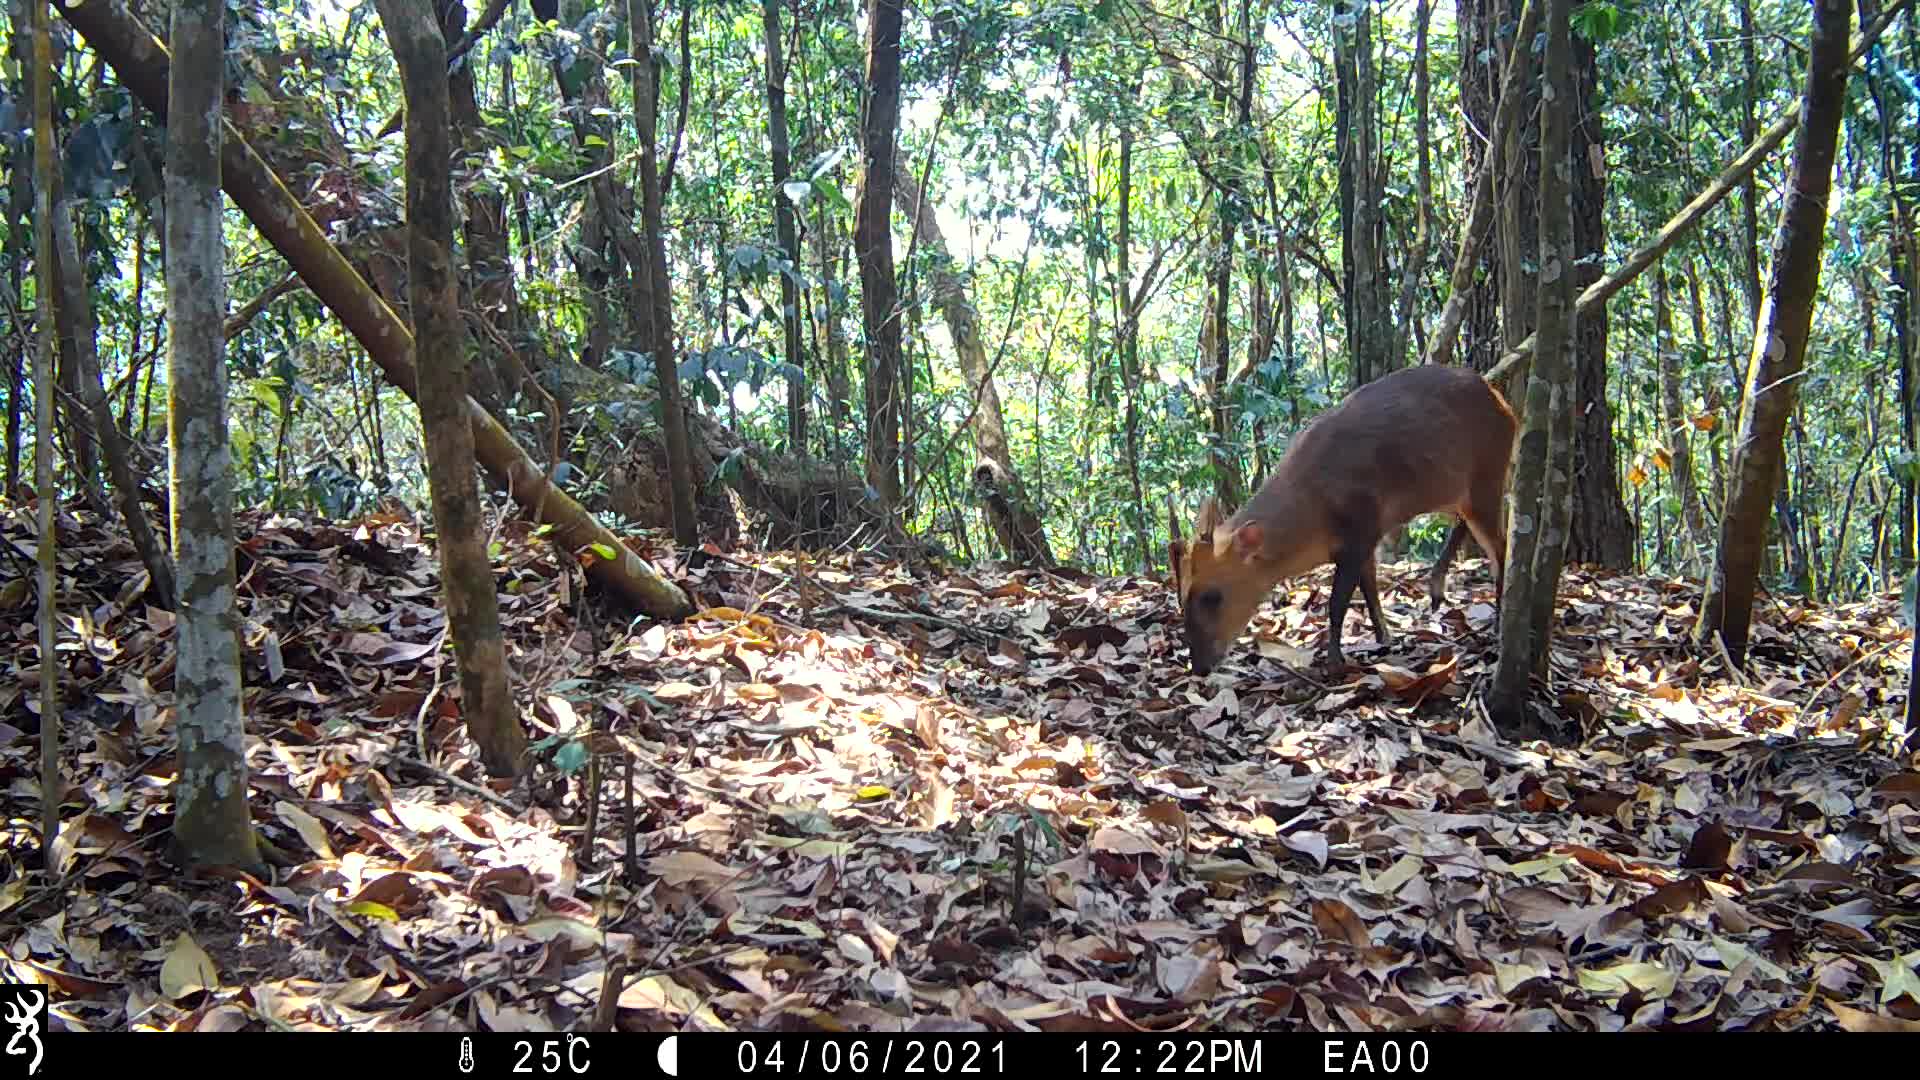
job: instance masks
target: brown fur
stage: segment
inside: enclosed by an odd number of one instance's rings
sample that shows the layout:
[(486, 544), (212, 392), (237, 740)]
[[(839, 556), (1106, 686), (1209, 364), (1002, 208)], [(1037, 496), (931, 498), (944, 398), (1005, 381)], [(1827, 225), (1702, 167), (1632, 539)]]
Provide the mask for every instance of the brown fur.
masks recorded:
[(1394, 372), (1362, 387), (1299, 432), (1268, 482), (1236, 513), (1226, 519), (1212, 499), (1203, 502), (1191, 546), (1180, 540), (1176, 524), (1170, 554), (1194, 671), (1205, 675), (1216, 666), (1276, 584), (1330, 562), (1336, 567), (1329, 606), (1328, 663), (1342, 666), (1342, 624), (1355, 586), (1361, 589), (1380, 642), (1393, 641), (1378, 600), (1374, 549), (1384, 535), (1422, 513), (1451, 512), (1460, 518), (1429, 578), (1429, 595), (1436, 608), (1443, 597), (1446, 569), (1469, 530), (1496, 568), (1496, 604), (1504, 586), (1505, 535), (1502, 499), (1518, 422), (1498, 391), (1470, 369), (1425, 365)]

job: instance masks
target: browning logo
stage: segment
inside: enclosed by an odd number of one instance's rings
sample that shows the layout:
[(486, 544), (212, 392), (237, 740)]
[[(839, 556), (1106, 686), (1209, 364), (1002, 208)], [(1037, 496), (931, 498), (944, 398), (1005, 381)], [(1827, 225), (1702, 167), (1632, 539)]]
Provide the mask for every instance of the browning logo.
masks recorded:
[(3, 1050), (9, 1058), (22, 1058), (27, 1077), (36, 1075), (43, 1059), (42, 1031), (45, 1025), (48, 1001), (43, 987), (14, 984), (0, 986), (0, 1017), (9, 1033)]

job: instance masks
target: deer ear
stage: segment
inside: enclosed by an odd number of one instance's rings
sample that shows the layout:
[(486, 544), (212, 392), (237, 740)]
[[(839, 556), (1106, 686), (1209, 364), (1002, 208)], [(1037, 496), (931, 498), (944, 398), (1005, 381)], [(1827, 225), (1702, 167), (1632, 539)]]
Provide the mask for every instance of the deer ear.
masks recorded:
[(1174, 584), (1177, 589), (1181, 575), (1182, 563), (1185, 553), (1185, 543), (1177, 537), (1168, 542), (1169, 566)]
[(1256, 521), (1248, 521), (1239, 526), (1232, 534), (1232, 541), (1234, 552), (1243, 559), (1253, 559), (1261, 554), (1265, 538), (1263, 525)]
[(1224, 516), (1216, 499), (1212, 496), (1207, 496), (1203, 500), (1200, 507), (1194, 531), (1197, 538), (1203, 536), (1210, 536), (1224, 520)]

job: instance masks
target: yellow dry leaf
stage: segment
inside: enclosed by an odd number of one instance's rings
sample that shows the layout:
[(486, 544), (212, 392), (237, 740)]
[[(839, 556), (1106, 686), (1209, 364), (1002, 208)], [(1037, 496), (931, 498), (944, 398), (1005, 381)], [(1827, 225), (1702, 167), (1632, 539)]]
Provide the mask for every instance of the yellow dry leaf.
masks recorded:
[(1146, 838), (1112, 826), (1100, 826), (1094, 833), (1089, 843), (1090, 849), (1124, 857), (1145, 856), (1165, 857), (1165, 851), (1161, 846)]
[(329, 996), (329, 999), (337, 1003), (355, 1007), (363, 1005), (377, 993), (385, 983), (387, 975), (377, 972), (363, 978), (349, 981), (338, 985)]
[(1856, 1032), (1876, 1031), (1885, 1032), (1920, 1032), (1920, 1021), (1906, 1020), (1891, 1016), (1873, 1013), (1852, 1008), (1835, 1001), (1827, 1001), (1828, 1005), (1833, 1011), (1838, 1021), (1844, 1030)]
[(674, 680), (660, 685), (654, 689), (653, 694), (661, 700), (669, 702), (688, 699), (701, 692), (701, 688), (687, 682), (678, 680)]
[(220, 985), (220, 977), (214, 962), (189, 934), (183, 932), (173, 942), (162, 965), (160, 973), (160, 988), (169, 1000), (177, 1000), (199, 991), (214, 989)]
[(1587, 969), (1580, 971), (1578, 979), (1582, 988), (1610, 999), (1635, 991), (1645, 999), (1664, 999), (1672, 993), (1677, 981), (1677, 975), (1658, 964), (1641, 962), (1629, 962), (1602, 969)]
[(560, 916), (547, 916), (530, 921), (519, 927), (520, 932), (538, 941), (549, 942), (563, 937), (582, 948), (598, 948), (603, 942), (603, 931), (579, 920)]
[(295, 830), (307, 846), (322, 860), (333, 860), (337, 858), (328, 840), (325, 826), (315, 817), (289, 802), (279, 801), (275, 808), (276, 816), (284, 823)]
[(730, 883), (736, 875), (736, 871), (705, 855), (692, 851), (677, 851), (654, 857), (648, 863), (649, 870), (675, 887), (692, 882), (698, 882), (719, 885)]

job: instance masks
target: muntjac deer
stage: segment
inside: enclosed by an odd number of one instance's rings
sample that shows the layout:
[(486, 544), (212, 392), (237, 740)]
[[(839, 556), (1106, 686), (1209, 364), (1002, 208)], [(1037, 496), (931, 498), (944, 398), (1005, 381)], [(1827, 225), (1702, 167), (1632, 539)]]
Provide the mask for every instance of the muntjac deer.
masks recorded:
[(1203, 502), (1190, 546), (1181, 540), (1176, 520), (1169, 549), (1193, 670), (1201, 676), (1213, 671), (1275, 584), (1328, 563), (1334, 563), (1326, 663), (1343, 667), (1342, 628), (1354, 587), (1361, 588), (1378, 640), (1384, 645), (1393, 641), (1378, 600), (1375, 547), (1385, 533), (1421, 514), (1446, 511), (1459, 516), (1445, 549), (1429, 575), (1429, 598), (1436, 609), (1443, 600), (1447, 568), (1469, 529), (1496, 569), (1496, 605), (1503, 590), (1506, 542), (1501, 504), (1518, 423), (1500, 392), (1472, 370), (1445, 365), (1424, 365), (1393, 372), (1363, 386), (1297, 433), (1271, 477), (1238, 513), (1226, 518), (1211, 496)]

